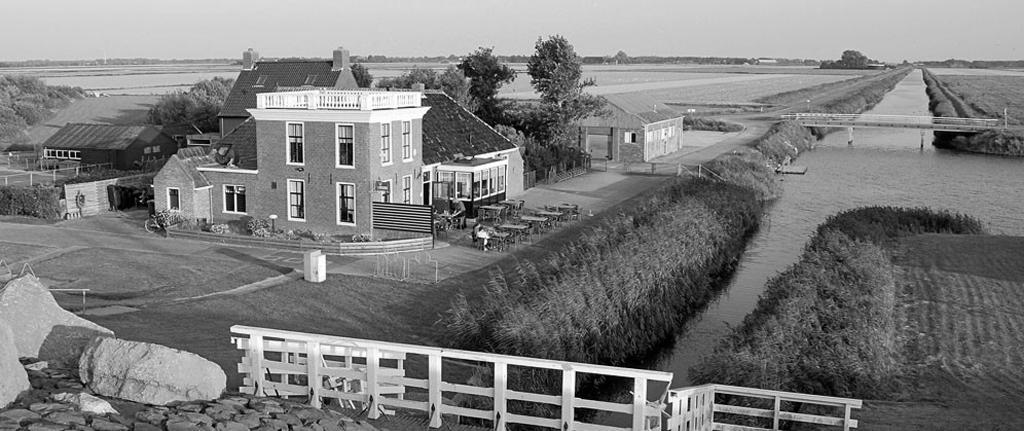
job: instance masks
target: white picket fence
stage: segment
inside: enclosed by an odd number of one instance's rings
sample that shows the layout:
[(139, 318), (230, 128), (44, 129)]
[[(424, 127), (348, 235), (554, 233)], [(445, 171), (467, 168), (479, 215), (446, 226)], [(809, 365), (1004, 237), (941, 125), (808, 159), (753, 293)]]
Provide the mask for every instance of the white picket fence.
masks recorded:
[[(521, 424), (570, 431), (642, 431), (778, 430), (781, 421), (837, 426), (845, 431), (857, 427), (857, 421), (850, 418), (851, 409), (860, 408), (859, 400), (719, 385), (669, 389), (673, 373), (520, 357), (243, 326), (231, 327), (233, 344), (244, 352), (237, 371), (245, 376), (240, 391), (256, 395), (300, 398), (319, 408), (325, 399), (365, 411), (368, 418), (375, 419), (400, 409), (425, 413), (432, 429), (455, 417), (467, 417), (491, 421), (494, 430), (505, 430), (508, 425)], [(583, 399), (576, 391), (581, 376), (632, 380), (631, 403)], [(543, 393), (524, 388), (509, 389), (509, 366), (519, 371), (538, 371), (561, 374), (561, 394)], [(493, 379), (489, 387), (449, 382), (442, 376), (462, 373), (464, 382), (467, 369), (487, 370)], [(551, 406), (561, 417), (538, 416), (521, 410), (509, 412), (510, 403)], [(809, 405), (839, 411), (837, 416), (803, 413), (787, 410), (786, 405), (806, 411)], [(586, 416), (605, 423), (584, 422), (577, 419), (577, 408), (596, 413)], [(487, 401), (458, 406), (454, 400), (461, 395)], [(758, 400), (774, 408), (754, 408)], [(492, 406), (486, 409), (474, 407), (481, 404)], [(768, 422), (764, 427), (753, 421)]]

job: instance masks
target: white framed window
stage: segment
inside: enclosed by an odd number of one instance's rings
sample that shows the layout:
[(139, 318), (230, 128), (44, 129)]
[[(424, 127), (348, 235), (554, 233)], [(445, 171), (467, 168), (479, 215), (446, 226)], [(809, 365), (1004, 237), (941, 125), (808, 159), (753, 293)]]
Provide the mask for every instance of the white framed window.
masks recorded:
[(289, 179), (287, 181), (288, 203), (288, 219), (295, 221), (305, 221), (305, 180), (299, 180)]
[(44, 149), (43, 158), (53, 159), (72, 160), (81, 160), (81, 154), (79, 150), (68, 150), (48, 149)]
[(152, 153), (160, 153), (161, 151), (161, 149), (159, 145), (152, 147)]
[(167, 189), (167, 209), (174, 211), (180, 211), (180, 192), (179, 188), (169, 187)]
[(506, 183), (506, 176), (507, 166), (499, 166), (497, 169), (497, 192), (501, 193), (505, 191), (506, 186), (505, 181)]
[(411, 199), (412, 195), (411, 191), (412, 183), (412, 175), (402, 176), (402, 203), (407, 204), (412, 204)]
[(147, 147), (149, 146), (145, 147), (144, 146), (143, 153), (146, 154), (150, 154), (152, 150), (152, 147)]
[(391, 123), (381, 123), (381, 160), (382, 164), (389, 164), (392, 162), (391, 147)]
[(455, 177), (456, 187), (455, 193), (457, 198), (470, 198), (470, 191), (472, 176), (468, 173), (464, 173), (458, 172)]
[(341, 168), (354, 168), (354, 126), (350, 124), (336, 124), (336, 167)]
[(304, 165), (304, 127), (303, 123), (286, 123), (286, 133), (287, 137), (286, 152), (286, 164), (293, 165)]
[(624, 143), (636, 143), (637, 140), (635, 132), (624, 132)]
[(247, 212), (246, 197), (246, 188), (242, 185), (224, 185), (223, 188), (224, 196), (223, 213), (240, 214), (244, 214)]
[(355, 184), (338, 182), (336, 185), (338, 199), (337, 200), (337, 225), (355, 225), (356, 204), (355, 195)]
[(413, 158), (411, 142), (411, 121), (402, 121), (402, 155), (403, 161), (409, 161)]

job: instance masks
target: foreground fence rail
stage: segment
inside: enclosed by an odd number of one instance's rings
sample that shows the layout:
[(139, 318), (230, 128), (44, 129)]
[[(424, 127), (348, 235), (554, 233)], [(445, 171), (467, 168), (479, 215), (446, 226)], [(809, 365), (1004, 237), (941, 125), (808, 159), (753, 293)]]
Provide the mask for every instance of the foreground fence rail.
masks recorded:
[[(493, 430), (505, 430), (508, 425), (521, 424), (567, 431), (596, 431), (655, 430), (659, 431), (776, 430), (793, 423), (833, 426), (847, 431), (857, 427), (857, 420), (851, 418), (851, 410), (861, 408), (860, 400), (793, 393), (723, 385), (708, 385), (669, 390), (673, 373), (538, 359), (260, 328), (236, 325), (231, 328), (232, 342), (244, 353), (237, 371), (245, 376), (240, 391), (259, 396), (277, 396), (305, 400), (314, 407), (335, 403), (365, 412), (370, 420), (401, 411), (427, 415), (430, 429), (464, 418), (489, 421)], [(628, 396), (606, 400), (586, 399), (576, 392), (582, 377), (630, 382)], [(509, 377), (522, 373), (545, 373), (561, 386), (553, 389), (514, 387), (517, 382)], [(597, 414), (584, 416), (595, 422), (581, 421), (580, 409)], [(525, 407), (547, 406), (547, 413)]]

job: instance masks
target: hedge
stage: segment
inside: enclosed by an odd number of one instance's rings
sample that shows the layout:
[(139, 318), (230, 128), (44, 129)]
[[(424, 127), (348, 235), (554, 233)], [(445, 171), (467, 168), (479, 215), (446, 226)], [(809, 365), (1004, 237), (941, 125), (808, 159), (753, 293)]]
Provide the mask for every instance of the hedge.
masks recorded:
[(25, 216), (47, 219), (59, 219), (61, 211), (59, 195), (61, 190), (48, 186), (25, 186), (16, 185), (12, 186), (0, 186), (0, 215)]

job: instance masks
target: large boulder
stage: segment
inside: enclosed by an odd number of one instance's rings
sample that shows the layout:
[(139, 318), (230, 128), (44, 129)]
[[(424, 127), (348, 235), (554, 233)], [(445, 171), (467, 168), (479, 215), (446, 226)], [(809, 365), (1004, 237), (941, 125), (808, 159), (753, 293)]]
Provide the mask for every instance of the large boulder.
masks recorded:
[(4, 321), (0, 318), (0, 409), (4, 408), (16, 399), (21, 392), (30, 389), (30, 384), (26, 372), (19, 360), (18, 355), (14, 349), (10, 348), (14, 343), (13, 336), (11, 330)]
[(7, 323), (13, 335), (13, 344), (19, 357), (34, 357), (61, 365), (74, 366), (85, 345), (98, 336), (114, 336), (112, 331), (75, 315), (61, 308), (54, 299), (47, 286), (33, 275), (25, 275), (8, 281), (0, 290), (0, 320)]
[(97, 395), (112, 397), (154, 405), (164, 405), (177, 401), (211, 400), (219, 397), (226, 387), (226, 376), (219, 366), (195, 354), (155, 344), (111, 338), (96, 338), (85, 348), (79, 363), (80, 379)]

